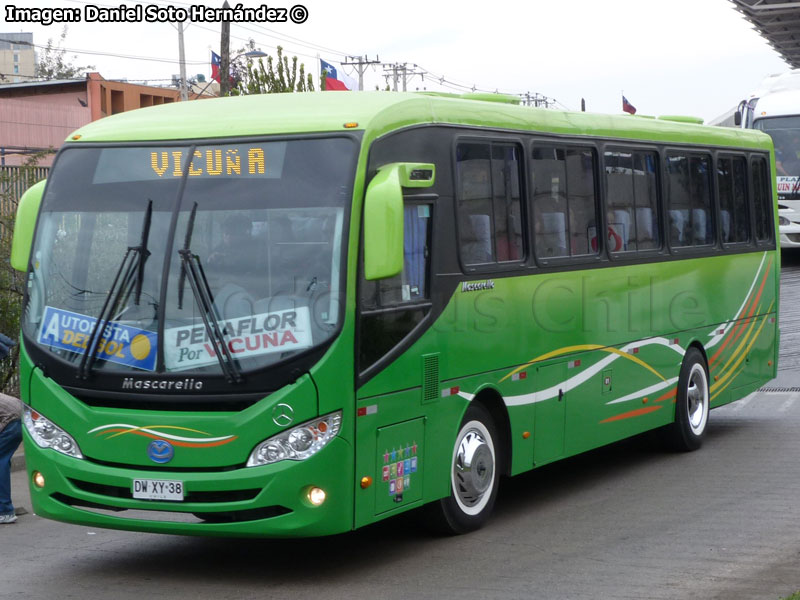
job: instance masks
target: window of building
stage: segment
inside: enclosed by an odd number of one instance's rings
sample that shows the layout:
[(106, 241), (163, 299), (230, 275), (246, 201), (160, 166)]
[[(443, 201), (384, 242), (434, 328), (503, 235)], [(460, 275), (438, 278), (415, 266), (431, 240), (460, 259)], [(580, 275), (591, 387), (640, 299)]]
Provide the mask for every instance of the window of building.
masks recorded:
[(657, 154), (653, 152), (628, 150), (617, 150), (604, 153), (604, 161), (607, 195), (606, 210), (608, 246), (611, 253), (619, 253), (651, 250), (660, 248), (660, 222), (658, 204)]
[(111, 90), (111, 114), (116, 114), (124, 112), (124, 92), (121, 90)]
[(717, 162), (717, 179), (720, 209), (719, 219), (723, 243), (741, 243), (750, 241), (749, 214), (747, 192), (747, 180), (746, 176), (747, 166), (745, 156), (720, 157)]
[(457, 145), (457, 204), (459, 247), (461, 259), (465, 267), (517, 261), (524, 259), (524, 224), (521, 208), (521, 148), (515, 144), (484, 142), (465, 142)]
[(533, 150), (531, 164), (533, 183), (533, 208), (535, 224), (535, 245), (537, 257), (542, 258), (578, 256), (597, 254), (599, 250), (597, 235), (598, 223), (596, 183), (596, 165), (595, 150), (588, 148), (537, 144)]
[(694, 155), (674, 152), (668, 154), (666, 161), (666, 173), (668, 185), (668, 204), (669, 238), (671, 247), (693, 247), (713, 244), (715, 239), (711, 189), (711, 160), (707, 155)]

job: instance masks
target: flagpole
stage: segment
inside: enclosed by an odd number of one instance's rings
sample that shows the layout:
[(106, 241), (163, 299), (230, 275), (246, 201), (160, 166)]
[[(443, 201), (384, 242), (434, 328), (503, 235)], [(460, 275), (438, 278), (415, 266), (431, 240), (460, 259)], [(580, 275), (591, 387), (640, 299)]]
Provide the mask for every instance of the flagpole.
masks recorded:
[(316, 56), (317, 58), (317, 62), (318, 66), (317, 71), (318, 82), (317, 91), (320, 92), (322, 91), (322, 82), (321, 71), (322, 73), (321, 66), (321, 58), (319, 53), (318, 52)]

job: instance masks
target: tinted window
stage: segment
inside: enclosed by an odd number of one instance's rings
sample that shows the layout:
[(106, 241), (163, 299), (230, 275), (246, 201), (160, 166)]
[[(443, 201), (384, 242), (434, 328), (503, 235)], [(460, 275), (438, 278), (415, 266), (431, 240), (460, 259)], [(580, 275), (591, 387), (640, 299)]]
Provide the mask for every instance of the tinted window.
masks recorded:
[(531, 165), (533, 181), (533, 205), (535, 224), (535, 243), (536, 253), (540, 258), (574, 256), (597, 254), (597, 214), (595, 180), (595, 154), (592, 149), (546, 145), (537, 145), (533, 151)]
[(773, 206), (768, 176), (768, 172), (766, 160), (762, 158), (756, 158), (751, 163), (755, 209), (756, 229), (756, 237), (759, 242), (768, 241), (772, 239), (772, 228), (773, 224), (772, 207)]
[(377, 361), (404, 339), (429, 312), (430, 253), (432, 229), (432, 208), (430, 204), (407, 202), (404, 207), (404, 266), (402, 272), (395, 277), (374, 281), (361, 280), (360, 301), (361, 306), (360, 363), (362, 372)]
[(717, 162), (717, 177), (720, 207), (720, 225), (723, 243), (748, 242), (750, 238), (749, 221), (749, 211), (747, 197), (746, 162), (745, 157), (722, 157)]
[(657, 170), (657, 155), (652, 152), (626, 151), (605, 152), (604, 158), (607, 193), (606, 215), (608, 227), (607, 233), (610, 252), (620, 252), (655, 249), (660, 246), (659, 229)]
[(709, 156), (690, 155), (671, 153), (666, 159), (666, 166), (669, 194), (668, 214), (669, 222), (669, 238), (671, 247), (682, 247), (708, 245), (714, 242), (714, 228), (711, 198), (711, 171)]
[(459, 248), (463, 264), (468, 266), (521, 260), (524, 256), (523, 243), (523, 220), (521, 214), (521, 195), (520, 147), (510, 144), (469, 142), (459, 144), (457, 148), (458, 216)]

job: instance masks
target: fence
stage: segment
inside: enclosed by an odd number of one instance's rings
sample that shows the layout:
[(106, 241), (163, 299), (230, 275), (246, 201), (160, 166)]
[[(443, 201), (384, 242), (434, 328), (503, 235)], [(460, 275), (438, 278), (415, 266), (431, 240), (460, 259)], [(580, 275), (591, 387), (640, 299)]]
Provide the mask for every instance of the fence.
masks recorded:
[[(0, 166), (0, 331), (15, 339), (18, 335), (24, 285), (24, 276), (11, 268), (10, 263), (11, 234), (18, 201), (26, 190), (36, 182), (47, 177), (50, 168), (31, 165), (23, 166)], [(7, 359), (0, 361), (0, 392), (17, 395), (19, 388), (17, 365), (18, 347), (11, 352)]]
[(49, 171), (49, 167), (36, 166), (0, 166), (0, 216), (13, 216), (16, 210), (16, 206), (19, 199), (26, 190), (34, 183), (47, 177)]

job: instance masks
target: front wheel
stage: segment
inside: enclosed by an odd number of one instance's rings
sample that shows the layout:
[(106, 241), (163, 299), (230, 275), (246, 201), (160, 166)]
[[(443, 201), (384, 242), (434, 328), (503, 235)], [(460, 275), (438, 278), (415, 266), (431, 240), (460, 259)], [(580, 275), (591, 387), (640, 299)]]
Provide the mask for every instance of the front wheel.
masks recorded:
[(450, 472), (450, 495), (433, 504), (430, 509), (436, 528), (450, 534), (461, 534), (475, 530), (483, 526), (490, 516), (497, 494), (499, 477), (498, 464), (497, 436), (494, 421), (486, 409), (482, 405), (472, 404), (466, 412), (455, 440), (452, 456)]
[(679, 376), (676, 403), (675, 420), (667, 429), (668, 442), (677, 451), (692, 451), (697, 449), (701, 446), (705, 433), (708, 420), (709, 408), (709, 381), (705, 359), (700, 351), (694, 347), (690, 347), (685, 354)]

